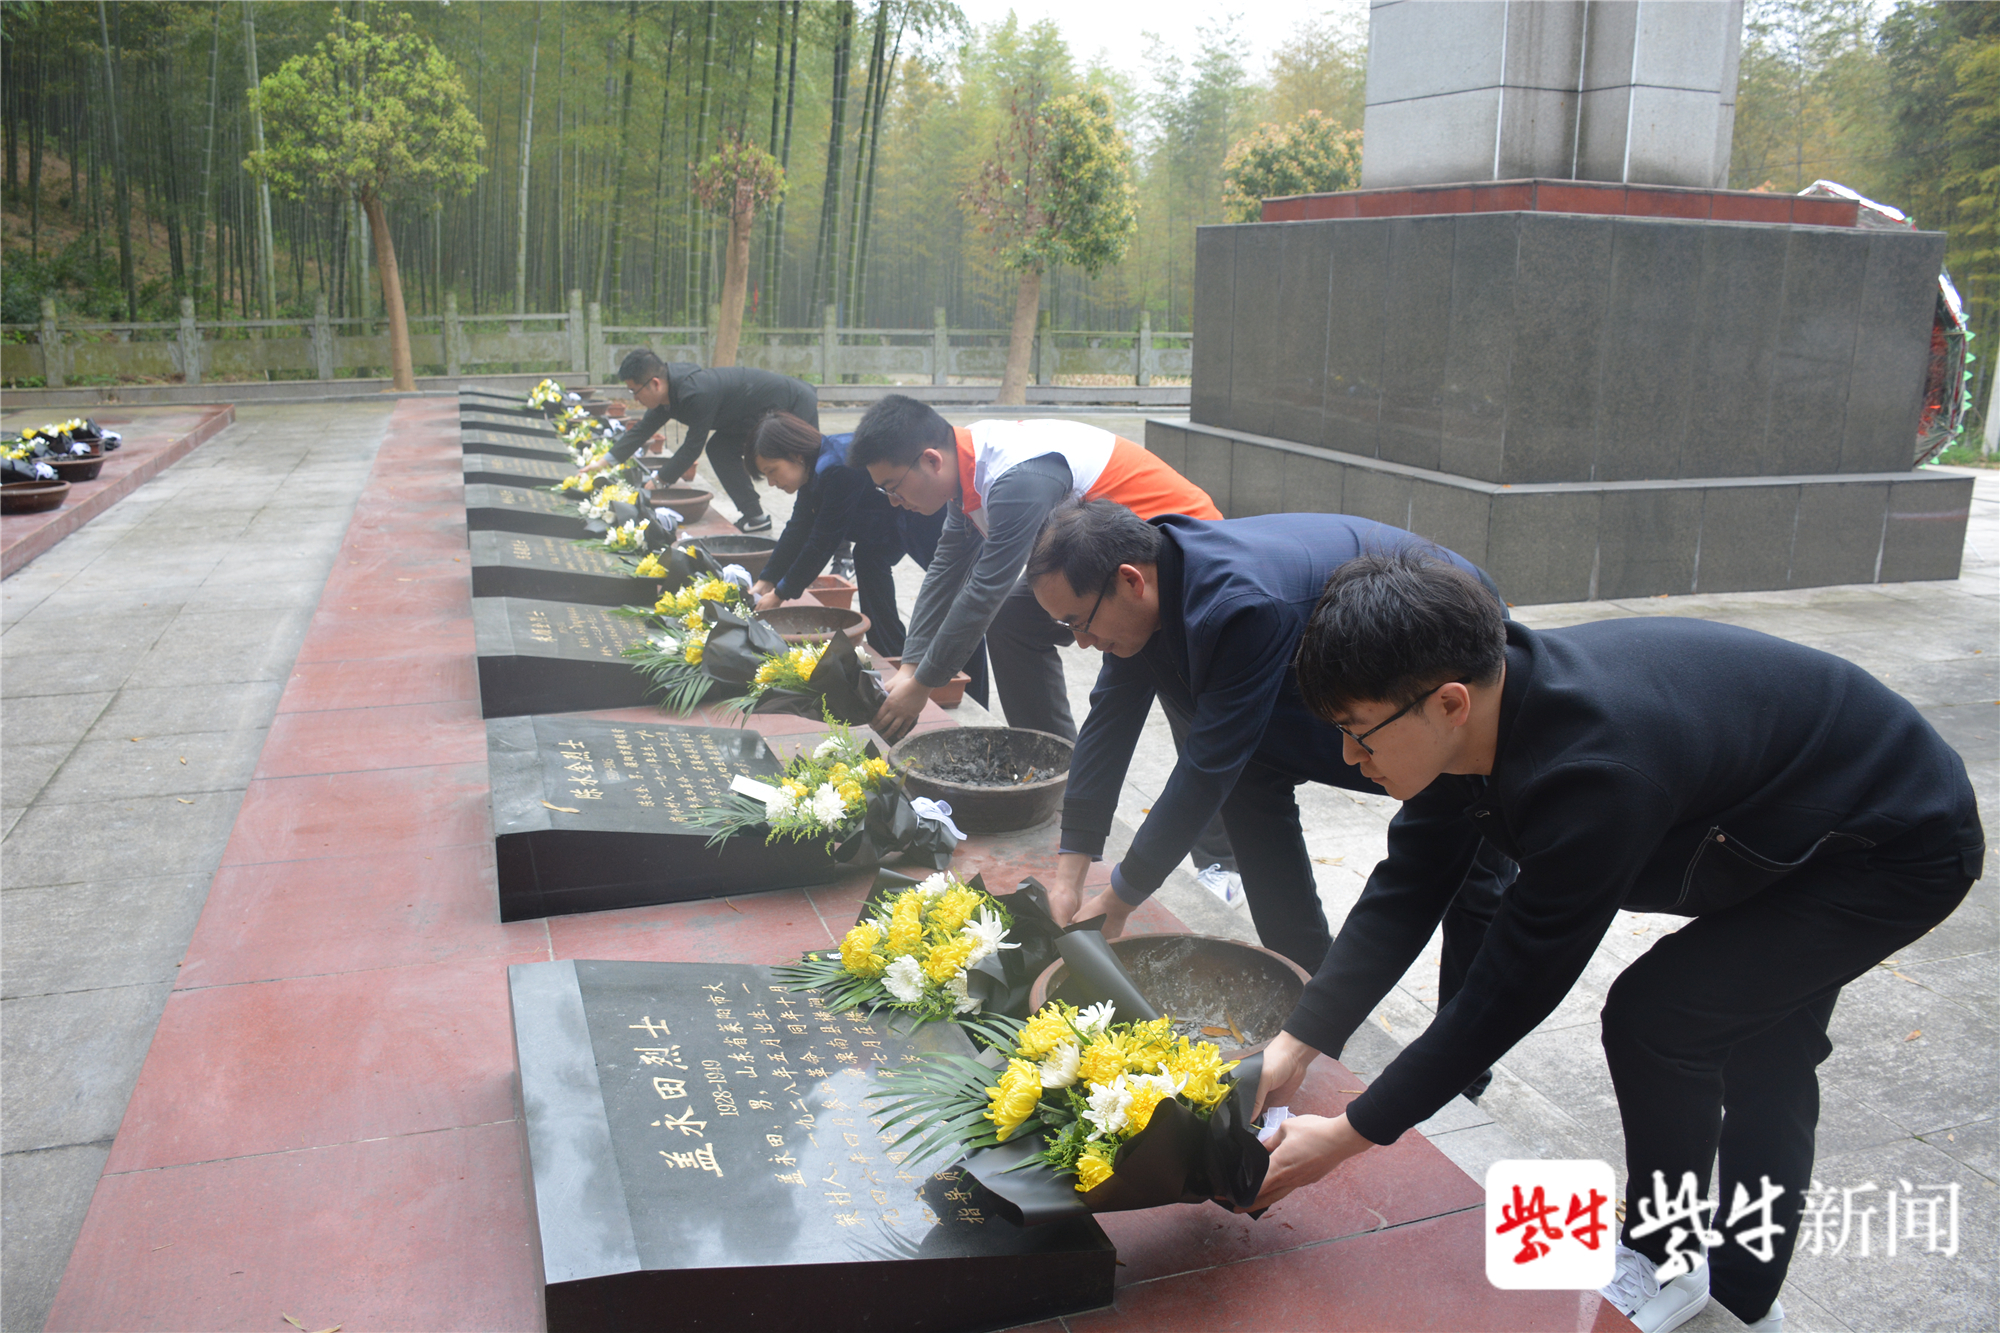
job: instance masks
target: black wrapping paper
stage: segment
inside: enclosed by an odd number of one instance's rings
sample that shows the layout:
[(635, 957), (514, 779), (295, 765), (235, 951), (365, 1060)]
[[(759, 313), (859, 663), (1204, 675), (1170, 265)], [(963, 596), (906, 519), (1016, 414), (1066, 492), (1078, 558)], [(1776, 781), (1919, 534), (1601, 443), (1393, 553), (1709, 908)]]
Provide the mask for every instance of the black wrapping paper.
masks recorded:
[[(943, 871), (949, 864), (958, 840), (940, 823), (920, 818), (900, 783), (892, 777), (868, 794), (862, 826), (834, 850), (835, 861), (880, 864), (893, 856)], [(876, 748), (872, 743), (867, 747), (870, 757), (876, 757)]]
[[(835, 633), (807, 683), (807, 691), (770, 689), (759, 698), (751, 711), (816, 717), (828, 716), (851, 726), (870, 724), (887, 697), (875, 673), (864, 666), (854, 646), (844, 633)], [(783, 651), (786, 646), (780, 638), (777, 651)]]
[[(702, 655), (702, 668), (711, 678), (727, 685), (742, 687), (752, 683), (765, 658), (787, 651), (785, 640), (767, 623), (754, 617), (746, 618), (715, 602), (704, 602), (702, 610), (711, 628)], [(679, 557), (683, 548), (675, 548), (672, 554)]]

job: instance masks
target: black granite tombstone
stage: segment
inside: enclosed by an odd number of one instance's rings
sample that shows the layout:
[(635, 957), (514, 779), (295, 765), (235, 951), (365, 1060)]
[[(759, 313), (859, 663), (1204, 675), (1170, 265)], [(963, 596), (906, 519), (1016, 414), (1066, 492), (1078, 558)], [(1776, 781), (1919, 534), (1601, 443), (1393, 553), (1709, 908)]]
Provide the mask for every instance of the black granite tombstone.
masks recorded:
[(465, 487), (465, 502), (468, 533), (486, 530), (523, 533), (561, 538), (582, 539), (591, 535), (579, 508), (579, 500), (570, 495), (556, 493), (542, 487), (472, 484)]
[(660, 583), (632, 577), (632, 565), (611, 552), (577, 544), (562, 538), (486, 530), (467, 532), (473, 597), (522, 597), (605, 606), (650, 606), (658, 599)]
[(566, 455), (560, 458), (539, 458), (495, 455), (467, 452), (462, 459), (463, 478), (466, 485), (483, 484), (550, 487), (579, 470)]
[(645, 637), (642, 623), (597, 606), (501, 597), (482, 597), (472, 601), (482, 716), (488, 718), (640, 706), (647, 702), (654, 686), (635, 664), (621, 656), (624, 647)]
[(782, 764), (762, 738), (751, 730), (616, 722), (563, 715), (491, 719), (486, 730), (502, 921), (688, 900), (827, 882), (840, 872), (824, 844), (766, 841), (753, 832), (710, 847), (711, 831), (695, 825), (698, 810), (722, 803), (737, 773), (772, 781)]
[(878, 1069), (901, 1066), (935, 1050), (970, 1053), (954, 1025), (933, 1022), (901, 1035), (879, 1018), (827, 1010), (816, 995), (790, 992), (765, 968), (738, 964), (563, 961), (510, 966), (510, 993), (548, 1328), (554, 1333), (585, 1329), (756, 1330), (863, 1329), (894, 1333), (1001, 1328), (1107, 1306), (1113, 1298), (1116, 1251), (1092, 1216), (1023, 1229), (1001, 1218), (985, 1188), (957, 1167), (934, 1171), (910, 1162), (866, 1102)]
[(461, 424), (460, 434), (462, 451), (467, 454), (477, 454), (495, 458), (547, 460), (574, 467), (572, 454), (559, 438), (553, 435), (512, 432), (502, 429)]

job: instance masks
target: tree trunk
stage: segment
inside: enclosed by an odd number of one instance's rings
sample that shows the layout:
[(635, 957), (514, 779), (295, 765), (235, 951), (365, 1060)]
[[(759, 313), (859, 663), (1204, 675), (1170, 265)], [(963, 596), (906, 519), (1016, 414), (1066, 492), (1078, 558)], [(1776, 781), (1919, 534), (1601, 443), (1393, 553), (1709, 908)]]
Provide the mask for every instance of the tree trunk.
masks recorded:
[(517, 239), (515, 273), (515, 313), (525, 313), (527, 297), (527, 267), (530, 169), (532, 146), (534, 97), (538, 62), (541, 7), (538, 0), (533, 33), (526, 102), (524, 108), (519, 161), (519, 181), (517, 215)]
[(829, 140), (818, 242), (816, 247), (810, 311), (816, 314), (823, 306), (836, 300), (839, 294), (838, 249), (838, 227), (842, 189), (843, 143), (853, 15), (853, 0), (840, 0), (838, 37), (834, 46)]
[(629, 152), (629, 129), (634, 76), (634, 57), (638, 16), (638, 0), (630, 0), (628, 11), (628, 33), (619, 118), (618, 146), (608, 247), (610, 259), (606, 290), (601, 298), (608, 312), (615, 316), (622, 310), (624, 278), (624, 198)]
[(112, 46), (103, 0), (99, 0), (98, 7), (107, 81), (107, 106), (115, 180), (114, 186), (119, 245), (120, 276), (125, 293), (129, 320), (137, 322), (136, 283), (131, 244), (129, 182), (120, 135), (117, 86)]
[[(263, 294), (262, 307), (265, 319), (278, 317), (269, 183), (267, 178), (260, 176), (257, 183), (258, 199), (256, 246), (259, 279)], [(243, 0), (243, 17), (248, 85), (253, 94), (259, 85), (252, 0)], [(261, 154), (265, 148), (261, 111), (252, 97), (251, 102), (251, 126), (254, 149)]]
[[(785, 239), (785, 195), (780, 195), (771, 224), (771, 234), (767, 246), (769, 253), (766, 303), (770, 306), (772, 324), (782, 324), (783, 319), (779, 303), (783, 279), (782, 268)], [(787, 62), (784, 127), (781, 150), (777, 153), (782, 171), (788, 175), (796, 86), (798, 32), (801, 0), (792, 0), (791, 32)]]
[(711, 363), (715, 367), (735, 366), (740, 341), (747, 288), (750, 244), (755, 211), (746, 205), (735, 209), (731, 215), (718, 323), (716, 348)]
[(411, 392), (415, 390), (412, 356), (408, 323), (395, 249), (389, 230), (384, 206), (380, 200), (371, 196), (362, 201), (372, 234), (384, 305), (389, 325), (392, 383), (392, 391)]
[(1027, 401), (1025, 395), (1040, 302), (1042, 271), (1031, 266), (1021, 271), (1005, 369), (999, 392), (995, 400), (995, 405), (1023, 405)]

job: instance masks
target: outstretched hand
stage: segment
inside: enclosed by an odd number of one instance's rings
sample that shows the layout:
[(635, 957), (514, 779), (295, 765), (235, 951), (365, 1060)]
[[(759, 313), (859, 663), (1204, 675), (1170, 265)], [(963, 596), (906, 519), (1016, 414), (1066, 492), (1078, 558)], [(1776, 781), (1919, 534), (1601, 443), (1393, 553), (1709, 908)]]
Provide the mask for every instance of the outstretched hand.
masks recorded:
[(1350, 1126), (1345, 1115), (1330, 1118), (1308, 1115), (1288, 1118), (1268, 1145), (1272, 1157), (1254, 1209), (1268, 1208), (1298, 1189), (1322, 1179), (1344, 1161), (1374, 1146)]

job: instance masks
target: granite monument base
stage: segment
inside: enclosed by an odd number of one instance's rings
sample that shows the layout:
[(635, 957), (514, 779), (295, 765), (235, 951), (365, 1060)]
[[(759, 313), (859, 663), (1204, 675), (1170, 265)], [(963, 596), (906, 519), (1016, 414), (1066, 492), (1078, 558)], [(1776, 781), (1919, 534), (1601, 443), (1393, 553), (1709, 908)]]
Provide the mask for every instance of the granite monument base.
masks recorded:
[(1211, 426), (1153, 419), (1146, 426), (1146, 446), (1207, 491), (1227, 518), (1282, 512), (1345, 513), (1405, 528), (1445, 546), (1486, 569), (1509, 602), (1515, 605), (1713, 592), (1957, 578), (1970, 510), (1972, 478), (1934, 471), (1799, 476), (1504, 485)]
[(782, 764), (758, 733), (740, 729), (612, 722), (580, 717), (539, 716), (493, 719), (486, 724), (501, 919), (505, 921), (724, 896), (827, 882), (840, 872), (824, 843), (770, 842), (753, 831), (711, 847), (712, 832), (698, 824), (700, 810), (724, 801), (731, 778), (740, 773), (771, 782)]
[(487, 530), (467, 532), (473, 597), (517, 597), (605, 606), (651, 606), (659, 599), (659, 582), (633, 577), (633, 566), (611, 552), (555, 537)]
[(483, 453), (466, 453), (462, 459), (463, 479), (466, 485), (482, 484), (550, 488), (578, 471), (574, 463), (567, 455), (544, 458), (496, 455)]
[(460, 436), (462, 453), (484, 455), (490, 458), (525, 458), (573, 465), (572, 456), (560, 439), (547, 432), (512, 431), (506, 428), (461, 424)]
[(576, 498), (539, 487), (524, 487), (484, 484), (473, 484), (465, 487), (466, 518), (468, 533), (479, 531), (501, 531), (570, 539), (582, 539), (591, 535)]
[(655, 689), (647, 676), (622, 654), (625, 647), (644, 638), (643, 623), (598, 606), (485, 596), (472, 601), (482, 716), (488, 718), (634, 707), (646, 704)]
[(1113, 1298), (1116, 1251), (1093, 1217), (1021, 1228), (998, 1215), (990, 1195), (960, 1169), (921, 1169), (896, 1148), (866, 1100), (881, 1068), (900, 1068), (930, 1051), (971, 1051), (951, 1024), (931, 1023), (905, 1035), (856, 1010), (838, 1014), (780, 984), (767, 968), (725, 964), (577, 961), (512, 965), (510, 993), (547, 1323), (552, 1333), (603, 1329), (736, 1330), (863, 1329), (905, 1333), (1003, 1328), (1106, 1306)]

